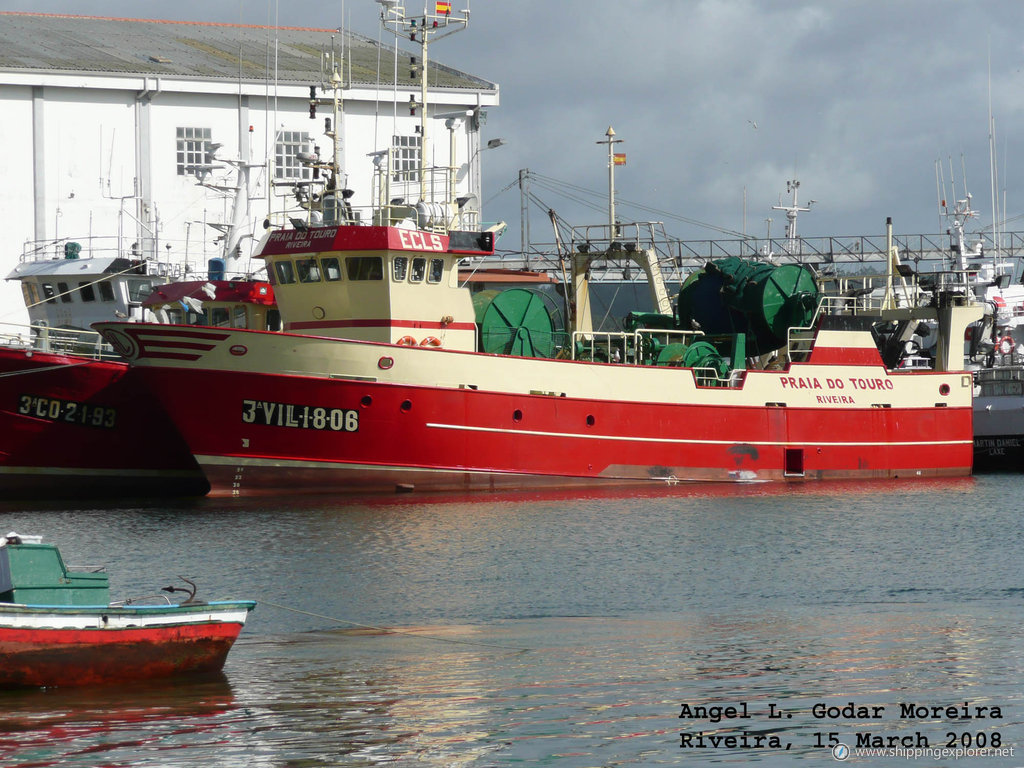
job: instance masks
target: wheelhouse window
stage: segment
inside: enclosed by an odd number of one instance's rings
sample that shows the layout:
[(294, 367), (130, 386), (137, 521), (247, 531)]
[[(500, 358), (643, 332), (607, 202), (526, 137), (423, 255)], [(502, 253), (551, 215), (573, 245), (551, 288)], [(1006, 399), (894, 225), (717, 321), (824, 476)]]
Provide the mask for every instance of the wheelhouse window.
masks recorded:
[(56, 303), (55, 296), (55, 291), (53, 285), (49, 283), (43, 283), (41, 284), (43, 295), (47, 303)]
[(365, 256), (363, 257), (348, 257), (346, 260), (346, 267), (349, 280), (357, 281), (376, 280), (383, 280), (383, 267), (382, 258), (378, 256)]
[(229, 325), (229, 312), (227, 308), (223, 307), (214, 307), (209, 310), (210, 320), (210, 325), (216, 327), (225, 327)]
[(393, 141), (392, 181), (418, 181), (421, 155), (421, 140), (419, 135), (408, 135), (404, 136), (394, 135)]
[(79, 282), (78, 287), (83, 302), (91, 302), (95, 301), (95, 293), (93, 285), (89, 282)]
[(325, 257), (321, 259), (321, 264), (326, 281), (337, 281), (341, 280), (342, 276), (338, 257)]
[(292, 131), (281, 131), (275, 146), (275, 178), (279, 180), (309, 180), (311, 176), (311, 168), (301, 163), (298, 158), (298, 153), (308, 151), (310, 144), (310, 136), (308, 132)]
[(113, 287), (109, 281), (103, 279), (98, 285), (101, 300), (105, 302), (113, 302), (115, 299)]
[(307, 283), (320, 282), (321, 278), (320, 269), (316, 259), (312, 258), (297, 259), (295, 263), (297, 275), (300, 282)]
[(154, 282), (150, 279), (129, 279), (127, 282), (129, 301), (134, 302), (141, 302), (151, 294), (154, 288)]
[(393, 260), (393, 282), (404, 282), (406, 278), (408, 270), (408, 257), (402, 256), (395, 256)]
[(211, 128), (179, 127), (176, 129), (177, 149), (177, 175), (202, 175), (203, 170), (202, 166), (213, 164), (212, 133)]
[(279, 261), (274, 264), (275, 269), (275, 273), (278, 279), (278, 284), (290, 284), (296, 282), (295, 274), (293, 266), (290, 261)]
[(411, 282), (422, 282), (424, 278), (426, 269), (426, 258), (422, 257), (417, 257), (412, 259), (412, 266), (410, 278)]
[(245, 328), (248, 326), (247, 317), (247, 311), (245, 306), (239, 305), (235, 305), (232, 309), (232, 326), (235, 328)]
[(428, 278), (428, 283), (435, 284), (440, 283), (443, 277), (444, 263), (442, 259), (438, 259), (431, 259), (430, 266), (430, 272)]
[(30, 307), (38, 303), (39, 297), (38, 292), (34, 284), (27, 282), (22, 282), (22, 288), (23, 296), (26, 306)]
[(67, 283), (63, 282), (58, 282), (57, 287), (58, 293), (62, 303), (69, 303), (73, 301), (73, 296)]

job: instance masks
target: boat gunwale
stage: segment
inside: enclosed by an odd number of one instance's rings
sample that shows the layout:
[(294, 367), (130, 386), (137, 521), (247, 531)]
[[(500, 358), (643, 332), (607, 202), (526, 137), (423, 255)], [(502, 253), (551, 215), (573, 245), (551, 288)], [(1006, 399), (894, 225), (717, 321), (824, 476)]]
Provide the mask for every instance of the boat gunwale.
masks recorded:
[(0, 622), (5, 613), (19, 615), (52, 614), (67, 616), (78, 614), (85, 615), (98, 615), (104, 613), (116, 615), (158, 615), (180, 613), (185, 614), (202, 613), (213, 609), (218, 613), (244, 608), (248, 611), (254, 610), (257, 602), (252, 600), (239, 600), (235, 601), (216, 601), (159, 605), (161, 604), (145, 604), (120, 606), (107, 604), (87, 605), (57, 605), (8, 603), (0, 602)]

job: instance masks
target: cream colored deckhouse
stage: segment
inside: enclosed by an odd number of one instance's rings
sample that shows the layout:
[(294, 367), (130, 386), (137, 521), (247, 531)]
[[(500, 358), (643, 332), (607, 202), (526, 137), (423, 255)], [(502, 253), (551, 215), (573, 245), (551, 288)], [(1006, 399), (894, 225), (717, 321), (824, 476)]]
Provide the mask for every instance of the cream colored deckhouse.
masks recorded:
[[(264, 263), (248, 259), (269, 209), (282, 210), (281, 197), (297, 198), (316, 172), (307, 161), (315, 155), (328, 162), (337, 141), (343, 170), (337, 186), (351, 190), (352, 208), (368, 207), (373, 198), (374, 161), (387, 154), (391, 162), (390, 195), (402, 197), (403, 184), (419, 184), (421, 114), (405, 105), (421, 100), (414, 53), (396, 52), (360, 35), (329, 29), (285, 28), (0, 12), (0, 194), (6, 232), (0, 258), (0, 277), (6, 277), (22, 259), (63, 256), (67, 241), (81, 245), (81, 257), (121, 254), (169, 262), (176, 270), (205, 273), (209, 258), (223, 255), (221, 239), (231, 216), (242, 167), (248, 168), (248, 210), (241, 240), (228, 271), (257, 272)], [(498, 105), (498, 85), (430, 61), (428, 79), (429, 163), (453, 170), (456, 197), (479, 216), (481, 127), (487, 109)], [(22, 291), (16, 281), (0, 281), (0, 322), (26, 322)], [(332, 126), (331, 90), (322, 88), (336, 64), (344, 80), (342, 121)], [(317, 115), (311, 120), (311, 86), (316, 86)]]

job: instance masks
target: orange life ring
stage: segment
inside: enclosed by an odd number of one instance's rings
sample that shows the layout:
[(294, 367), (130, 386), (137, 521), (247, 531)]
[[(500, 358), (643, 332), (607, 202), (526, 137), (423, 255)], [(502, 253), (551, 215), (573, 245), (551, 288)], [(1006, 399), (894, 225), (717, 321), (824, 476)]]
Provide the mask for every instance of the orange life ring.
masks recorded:
[(416, 346), (417, 344), (416, 339), (410, 335), (406, 335), (397, 340), (396, 344), (404, 346)]
[(432, 347), (436, 348), (441, 346), (441, 341), (437, 338), (433, 336), (428, 336), (420, 342), (420, 346), (427, 347)]
[(998, 348), (1001, 354), (1010, 354), (1014, 348), (1014, 339), (1008, 335), (1001, 338), (998, 345)]

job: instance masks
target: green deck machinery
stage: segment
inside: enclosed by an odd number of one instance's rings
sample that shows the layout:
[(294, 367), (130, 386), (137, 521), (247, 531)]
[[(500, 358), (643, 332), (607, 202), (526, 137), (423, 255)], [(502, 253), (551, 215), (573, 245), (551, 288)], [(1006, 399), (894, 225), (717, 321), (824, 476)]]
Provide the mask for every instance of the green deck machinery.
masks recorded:
[(483, 290), (472, 295), (480, 342), (480, 351), (496, 354), (546, 358), (554, 357), (564, 340), (565, 332), (560, 328), (559, 315), (550, 298), (536, 290), (520, 288), (503, 290)]
[(806, 266), (795, 264), (776, 266), (764, 262), (731, 257), (708, 262), (703, 269), (690, 275), (680, 289), (677, 306), (677, 317), (680, 327), (698, 329), (710, 336), (746, 334), (747, 355), (762, 355), (785, 346), (790, 327), (810, 327), (821, 297), (813, 271)]

